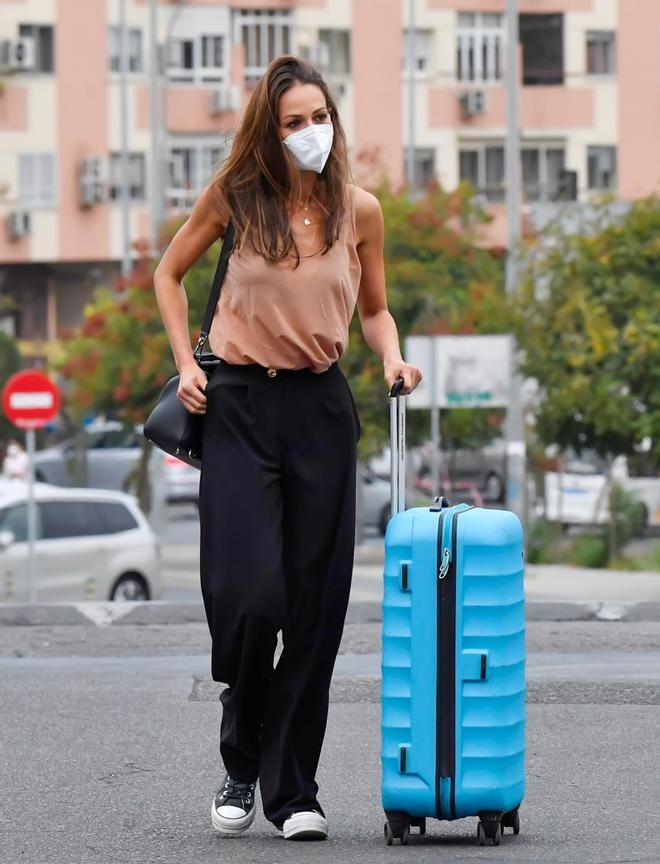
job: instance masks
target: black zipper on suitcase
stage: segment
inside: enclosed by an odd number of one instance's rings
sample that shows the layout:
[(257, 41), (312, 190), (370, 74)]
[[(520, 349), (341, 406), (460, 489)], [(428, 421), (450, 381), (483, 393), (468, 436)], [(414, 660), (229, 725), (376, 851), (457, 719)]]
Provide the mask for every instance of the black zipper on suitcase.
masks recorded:
[(436, 683), (436, 816), (441, 819), (440, 778), (450, 778), (450, 818), (455, 818), (455, 704), (456, 684), (455, 680), (456, 666), (456, 581), (457, 527), (458, 515), (470, 508), (453, 514), (451, 533), (451, 555), (449, 565), (443, 578), (439, 575), (443, 569), (443, 532), (445, 513), (440, 516), (438, 524), (438, 544), (436, 573), (437, 585), (437, 660)]

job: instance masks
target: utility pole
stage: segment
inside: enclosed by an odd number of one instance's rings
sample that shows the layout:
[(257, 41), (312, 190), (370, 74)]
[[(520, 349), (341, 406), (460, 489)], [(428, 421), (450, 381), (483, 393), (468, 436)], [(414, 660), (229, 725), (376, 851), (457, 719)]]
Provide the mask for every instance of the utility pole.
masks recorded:
[(155, 259), (158, 254), (158, 242), (159, 228), (163, 220), (160, 161), (160, 142), (159, 81), (160, 77), (158, 43), (158, 9), (157, 0), (149, 0), (149, 103), (150, 143), (149, 200), (150, 210), (150, 238), (151, 254)]
[(408, 144), (406, 158), (406, 176), (410, 192), (414, 194), (415, 186), (415, 121), (416, 117), (415, 90), (415, 0), (408, 0), (408, 24), (406, 44), (406, 59), (408, 100), (407, 98)]
[(122, 250), (121, 273), (125, 278), (129, 273), (131, 268), (130, 241), (129, 157), (129, 133), (128, 82), (127, 78), (128, 68), (128, 34), (126, 18), (126, 0), (120, 0), (119, 5), (120, 80), (120, 196), (122, 235)]
[[(507, 60), (506, 69), (507, 103), (506, 182), (507, 237), (506, 290), (509, 295), (515, 290), (518, 273), (515, 251), (521, 235), (520, 222), (521, 217), (520, 142), (518, 104), (519, 73), (518, 52), (518, 17), (517, 0), (507, 0), (506, 22), (507, 38)], [(522, 380), (517, 369), (515, 342), (511, 350), (511, 380), (509, 403), (506, 416), (507, 470), (506, 493), (507, 507), (518, 515), (524, 526), (526, 518), (526, 448), (521, 399)]]

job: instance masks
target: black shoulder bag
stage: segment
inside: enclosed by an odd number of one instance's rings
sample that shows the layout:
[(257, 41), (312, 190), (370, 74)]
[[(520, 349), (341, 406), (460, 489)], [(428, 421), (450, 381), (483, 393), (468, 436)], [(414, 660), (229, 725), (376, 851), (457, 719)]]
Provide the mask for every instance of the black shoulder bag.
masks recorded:
[[(203, 423), (205, 414), (190, 413), (177, 396), (180, 376), (177, 374), (168, 380), (161, 392), (157, 402), (144, 423), (143, 434), (147, 439), (161, 450), (178, 458), (197, 469), (201, 469)], [(194, 359), (209, 378), (221, 361), (217, 356), (210, 352), (202, 353), (202, 348), (207, 338), (226, 272), (233, 244), (234, 230), (231, 221), (227, 228), (203, 319), (199, 338), (193, 352)]]

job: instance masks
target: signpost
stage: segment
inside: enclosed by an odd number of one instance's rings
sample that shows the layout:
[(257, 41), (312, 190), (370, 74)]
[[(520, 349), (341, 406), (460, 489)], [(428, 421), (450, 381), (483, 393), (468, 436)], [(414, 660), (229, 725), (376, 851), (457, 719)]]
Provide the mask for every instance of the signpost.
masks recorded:
[(412, 408), (433, 408), (435, 403), (439, 408), (509, 407), (511, 376), (511, 337), (507, 335), (485, 335), (481, 336), (410, 336), (405, 341), (406, 361), (430, 372), (407, 398), (408, 406)]
[(36, 512), (34, 496), (34, 468), (33, 463), (35, 446), (34, 430), (45, 426), (52, 421), (57, 414), (60, 404), (60, 394), (57, 385), (43, 373), (37, 370), (27, 370), (16, 373), (9, 378), (2, 389), (2, 407), (7, 418), (16, 426), (26, 430), (26, 447), (29, 460), (27, 510), (27, 537), (28, 541), (27, 574), (30, 604), (36, 602), (37, 589), (34, 553), (34, 546), (36, 538)]

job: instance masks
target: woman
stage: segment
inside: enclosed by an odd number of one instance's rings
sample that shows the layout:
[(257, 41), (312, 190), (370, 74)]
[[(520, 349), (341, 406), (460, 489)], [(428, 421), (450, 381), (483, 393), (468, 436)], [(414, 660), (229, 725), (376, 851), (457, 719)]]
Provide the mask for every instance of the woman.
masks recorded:
[[(355, 535), (356, 448), (361, 429), (350, 388), (337, 363), (347, 348), (349, 324), (357, 304), (365, 340), (383, 361), (384, 378), (389, 388), (400, 375), (409, 394), (421, 381), (421, 370), (402, 361), (395, 323), (387, 309), (383, 260), (383, 219), (378, 199), (349, 183), (345, 138), (335, 104), (322, 77), (304, 60), (285, 55), (272, 62), (253, 92), (237, 132), (230, 157), (197, 200), (189, 218), (173, 238), (154, 275), (158, 302), (180, 375), (178, 397), (190, 412), (205, 414), (199, 509), (201, 586), (212, 640), (212, 677), (229, 685), (222, 693), (221, 756), (227, 773), (212, 803), (212, 823), (220, 834), (242, 834), (255, 816), (255, 789), (258, 780), (265, 816), (290, 839), (323, 839), (328, 830), (315, 779), (327, 718), (329, 685), (342, 634), (351, 581)], [(209, 348), (223, 360), (208, 380), (192, 357), (182, 276), (227, 227), (231, 219), (235, 234), (234, 248), (209, 335)], [(273, 669), (278, 631), (282, 630), (283, 652)]]

